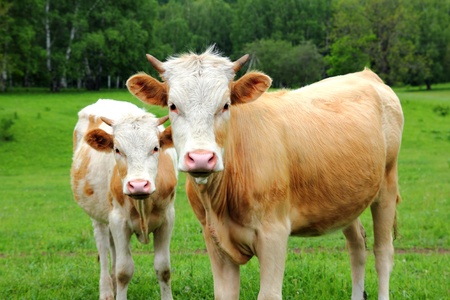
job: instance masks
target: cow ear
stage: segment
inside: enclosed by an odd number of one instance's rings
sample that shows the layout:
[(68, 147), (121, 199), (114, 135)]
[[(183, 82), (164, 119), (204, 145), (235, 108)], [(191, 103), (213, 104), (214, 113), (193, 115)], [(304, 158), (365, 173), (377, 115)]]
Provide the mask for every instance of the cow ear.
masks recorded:
[(167, 106), (167, 87), (166, 83), (163, 83), (144, 73), (139, 73), (132, 76), (127, 80), (126, 84), (129, 91), (135, 96), (142, 101), (149, 104), (154, 105), (158, 105), (163, 107)]
[(162, 133), (161, 132), (159, 137), (160, 141), (160, 144), (161, 148), (169, 148), (174, 147), (173, 141), (172, 138), (172, 130), (171, 126), (168, 126)]
[(112, 151), (114, 144), (112, 135), (108, 134), (108, 133), (101, 129), (93, 129), (86, 134), (84, 138), (87, 144), (89, 145), (97, 151), (108, 152)]
[(231, 92), (230, 97), (232, 104), (240, 104), (250, 102), (255, 100), (265, 92), (270, 86), (272, 81), (270, 77), (262, 73), (256, 72), (250, 72), (241, 77), (240, 79), (232, 83), (231, 88)]

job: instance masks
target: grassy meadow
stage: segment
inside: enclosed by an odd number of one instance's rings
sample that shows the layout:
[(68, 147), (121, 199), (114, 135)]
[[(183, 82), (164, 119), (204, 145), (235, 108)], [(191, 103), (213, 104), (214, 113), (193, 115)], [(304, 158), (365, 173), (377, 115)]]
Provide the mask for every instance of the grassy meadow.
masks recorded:
[[(106, 90), (94, 92), (66, 91), (56, 94), (33, 90), (0, 94), (0, 126), (8, 127), (9, 120), (14, 123), (6, 130), (11, 141), (0, 141), (0, 299), (98, 299), (99, 267), (90, 219), (76, 204), (71, 193), (69, 175), (72, 151), (72, 133), (79, 109), (101, 98), (123, 100), (144, 106), (126, 91)], [(402, 199), (398, 212), (400, 235), (395, 242), (396, 251), (395, 264), (391, 279), (391, 299), (450, 299), (450, 287), (450, 85), (436, 85), (431, 92), (415, 88), (396, 89), (402, 103), (406, 120), (400, 157), (399, 176)], [(327, 236), (315, 238), (290, 238), (283, 290), (284, 299), (350, 299), (351, 293), (350, 265), (343, 235), (339, 232)], [(172, 287), (175, 299), (213, 299), (213, 286), (212, 275), (201, 232), (201, 228), (190, 207), (184, 191), (184, 175), (180, 174), (176, 203), (176, 221), (171, 245)], [(133, 236), (132, 252), (135, 263), (135, 273), (129, 288), (129, 299), (159, 299), (159, 289), (153, 269), (153, 245), (140, 245)], [(254, 257), (249, 263), (241, 268), (241, 299), (256, 299), (259, 288), (259, 265)], [(366, 272), (366, 289), (370, 299), (377, 299), (377, 280), (374, 264), (374, 256), (370, 252)], [(367, 232), (369, 249), (373, 242), (370, 214), (366, 213), (361, 217)], [(165, 109), (146, 106), (148, 110), (159, 116), (164, 115)]]

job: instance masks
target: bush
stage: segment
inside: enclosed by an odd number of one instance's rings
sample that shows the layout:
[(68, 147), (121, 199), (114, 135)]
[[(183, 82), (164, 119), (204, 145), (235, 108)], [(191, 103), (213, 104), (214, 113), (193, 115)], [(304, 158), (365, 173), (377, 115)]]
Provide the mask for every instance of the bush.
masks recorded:
[(14, 136), (13, 135), (10, 131), (10, 129), (14, 123), (15, 122), (11, 119), (13, 118), (2, 118), (0, 122), (0, 141), (10, 141), (14, 140)]
[(444, 117), (449, 113), (450, 109), (450, 107), (449, 106), (437, 105), (433, 108), (434, 113), (435, 113), (440, 116)]

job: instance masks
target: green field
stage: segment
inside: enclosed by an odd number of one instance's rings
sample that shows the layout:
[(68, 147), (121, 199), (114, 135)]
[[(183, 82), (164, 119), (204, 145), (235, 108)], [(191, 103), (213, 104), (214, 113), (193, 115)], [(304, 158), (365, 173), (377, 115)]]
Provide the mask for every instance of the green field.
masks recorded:
[[(72, 131), (77, 119), (77, 111), (100, 98), (107, 98), (130, 101), (143, 106), (126, 91), (105, 90), (98, 92), (64, 92), (56, 94), (35, 91), (0, 94), (0, 122), (13, 121), (13, 125), (6, 130), (12, 141), (0, 141), (0, 299), (98, 299), (99, 267), (90, 220), (73, 200), (69, 182), (72, 147)], [(400, 157), (399, 176), (402, 201), (398, 208), (400, 236), (394, 243), (397, 250), (391, 282), (392, 299), (450, 299), (450, 110), (450, 85), (435, 85), (433, 91), (408, 88), (397, 89), (405, 114), (405, 127)], [(351, 299), (350, 265), (343, 235), (338, 232), (321, 238), (291, 238), (282, 293), (285, 299)], [(199, 224), (194, 216), (184, 193), (184, 175), (180, 175), (176, 202), (176, 222), (171, 246), (172, 256), (172, 287), (175, 299), (213, 299), (213, 280)], [(151, 245), (141, 245), (133, 238), (133, 256), (136, 264), (135, 273), (129, 288), (129, 299), (159, 299), (159, 289), (153, 270), (153, 253)], [(256, 299), (259, 287), (259, 267), (255, 257), (241, 270), (241, 299)], [(377, 298), (377, 282), (373, 255), (369, 254), (366, 275), (366, 289), (371, 300)], [(362, 218), (368, 234), (369, 249), (372, 244), (371, 218), (366, 212)], [(160, 117), (165, 110), (146, 107)]]

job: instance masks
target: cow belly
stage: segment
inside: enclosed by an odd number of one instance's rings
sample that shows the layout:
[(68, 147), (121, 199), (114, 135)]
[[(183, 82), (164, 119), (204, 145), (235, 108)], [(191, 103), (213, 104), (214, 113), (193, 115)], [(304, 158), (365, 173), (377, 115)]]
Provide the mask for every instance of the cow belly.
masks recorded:
[(365, 193), (366, 195), (345, 201), (336, 197), (326, 202), (316, 203), (316, 205), (300, 206), (295, 209), (291, 209), (291, 235), (300, 236), (319, 236), (344, 228), (361, 215), (364, 210), (371, 204), (378, 193), (378, 189), (374, 189), (373, 191)]
[(91, 189), (88, 183), (83, 183), (78, 186), (76, 190), (74, 190), (75, 199), (78, 205), (92, 218), (98, 221), (106, 223), (108, 222), (108, 215), (110, 211), (111, 207), (107, 197), (106, 193), (96, 190)]

